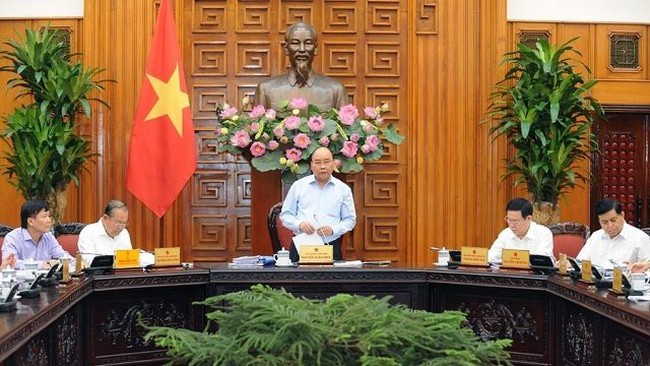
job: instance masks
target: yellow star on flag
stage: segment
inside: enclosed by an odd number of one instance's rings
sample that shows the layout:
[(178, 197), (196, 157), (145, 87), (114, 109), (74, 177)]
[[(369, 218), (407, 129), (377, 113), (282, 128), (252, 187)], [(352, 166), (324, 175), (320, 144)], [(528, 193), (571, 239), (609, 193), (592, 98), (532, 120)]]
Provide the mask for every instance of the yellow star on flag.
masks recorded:
[(146, 121), (154, 119), (161, 116), (167, 115), (181, 137), (183, 136), (183, 109), (190, 106), (188, 94), (181, 90), (179, 68), (177, 63), (175, 70), (167, 82), (165, 82), (149, 74), (146, 75), (154, 90), (158, 97), (157, 101), (144, 120)]

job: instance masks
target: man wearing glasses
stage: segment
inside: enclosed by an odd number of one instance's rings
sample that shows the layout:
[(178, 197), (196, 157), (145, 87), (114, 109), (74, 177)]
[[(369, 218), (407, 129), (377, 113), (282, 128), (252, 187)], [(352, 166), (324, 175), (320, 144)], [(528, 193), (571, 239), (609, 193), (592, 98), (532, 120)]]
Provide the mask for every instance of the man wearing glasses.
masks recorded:
[(547, 228), (532, 221), (533, 207), (529, 201), (523, 198), (516, 198), (509, 201), (506, 208), (506, 215), (504, 219), (509, 226), (502, 231), (492, 245), (488, 252), (488, 261), (491, 263), (502, 263), (502, 249), (508, 249), (529, 250), (530, 254), (542, 255), (549, 256), (553, 261), (553, 236), (551, 231)]
[(86, 225), (79, 235), (78, 246), (79, 251), (82, 255), (84, 263), (88, 266), (96, 255), (114, 255), (115, 250), (132, 249), (132, 246), (129, 233), (126, 229), (128, 225), (128, 208), (124, 202), (117, 200), (111, 200), (104, 209), (104, 213), (97, 223)]
[(618, 201), (606, 198), (601, 200), (596, 203), (595, 211), (602, 229), (593, 233), (587, 241), (576, 258), (580, 260), (586, 259), (591, 260), (592, 264), (611, 270), (615, 264), (629, 264), (637, 262), (645, 262), (650, 260), (650, 237), (641, 230), (626, 223), (621, 205)]
[[(312, 154), (311, 165), (312, 175), (304, 177), (293, 183), (284, 201), (280, 216), (283, 225), (297, 235), (301, 233), (311, 234), (316, 233), (323, 238), (323, 241), (333, 245), (333, 260), (342, 260), (342, 236), (354, 228), (356, 221), (356, 213), (351, 189), (342, 181), (332, 176), (335, 165), (331, 151), (325, 147), (319, 147)], [(298, 262), (299, 256), (294, 245), (290, 249), (292, 262)]]

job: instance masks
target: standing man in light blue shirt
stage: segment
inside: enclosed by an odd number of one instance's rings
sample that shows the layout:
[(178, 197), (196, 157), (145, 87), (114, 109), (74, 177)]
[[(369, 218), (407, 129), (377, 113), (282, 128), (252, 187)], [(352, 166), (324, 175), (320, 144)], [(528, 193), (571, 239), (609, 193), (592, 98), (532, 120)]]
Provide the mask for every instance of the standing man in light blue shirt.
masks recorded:
[[(342, 235), (352, 230), (356, 222), (356, 214), (351, 188), (338, 179), (332, 176), (334, 169), (334, 160), (331, 151), (325, 147), (320, 147), (312, 153), (311, 168), (313, 174), (298, 180), (291, 187), (284, 201), (280, 217), (282, 223), (296, 235), (303, 233), (311, 234), (315, 232), (333, 247), (334, 260), (342, 260), (342, 255), (341, 245)], [(298, 254), (293, 245), (291, 250), (291, 260), (295, 262), (299, 259)]]

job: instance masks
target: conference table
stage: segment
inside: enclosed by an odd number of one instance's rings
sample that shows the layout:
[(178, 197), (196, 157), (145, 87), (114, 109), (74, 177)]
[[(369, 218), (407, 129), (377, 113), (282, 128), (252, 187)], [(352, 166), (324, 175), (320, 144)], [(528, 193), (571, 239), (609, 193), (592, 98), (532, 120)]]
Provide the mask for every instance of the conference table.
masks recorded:
[(514, 345), (509, 349), (514, 364), (529, 365), (650, 365), (650, 302), (635, 302), (608, 296), (607, 292), (576, 283), (566, 276), (533, 274), (529, 271), (463, 267), (457, 269), (390, 267), (339, 268), (329, 266), (301, 266), (297, 268), (228, 268), (226, 263), (198, 268), (161, 268), (146, 272), (139, 270), (120, 270), (112, 274), (81, 277), (68, 284), (43, 289), (39, 298), (19, 299), (17, 311), (0, 314), (0, 365), (159, 365), (169, 361), (164, 350), (143, 339), (144, 330), (139, 323), (202, 330), (205, 325), (205, 308), (191, 304), (210, 296), (242, 290), (259, 283), (282, 288), (296, 295), (323, 299), (340, 292), (381, 297), (392, 296), (392, 302), (404, 304), (412, 308), (431, 311), (460, 310), (467, 313), (467, 323), (481, 339), (511, 338)]

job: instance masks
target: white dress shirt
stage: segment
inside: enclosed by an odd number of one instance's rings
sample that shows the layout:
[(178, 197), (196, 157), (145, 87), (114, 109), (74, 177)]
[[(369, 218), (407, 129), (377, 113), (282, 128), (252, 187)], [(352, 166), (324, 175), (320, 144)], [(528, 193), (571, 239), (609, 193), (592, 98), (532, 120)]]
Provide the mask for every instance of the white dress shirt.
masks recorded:
[(98, 255), (114, 255), (115, 250), (132, 249), (130, 236), (125, 227), (116, 237), (112, 238), (108, 235), (100, 218), (98, 222), (85, 226), (80, 233), (78, 241), (78, 248), (86, 265), (90, 265), (94, 257)]
[(578, 255), (576, 259), (583, 260), (590, 260), (593, 264), (606, 269), (612, 269), (614, 266), (612, 260), (618, 263), (632, 263), (646, 261), (650, 260), (650, 236), (639, 229), (628, 224), (624, 223), (622, 230), (616, 237), (612, 238), (602, 229), (595, 232), (591, 235)]
[(516, 234), (509, 228), (504, 229), (498, 236), (488, 251), (488, 261), (491, 263), (502, 263), (502, 250), (506, 249), (529, 250), (530, 254), (549, 256), (555, 263), (553, 252), (553, 236), (551, 231), (546, 227), (531, 221), (529, 228), (523, 239), (518, 238)]

